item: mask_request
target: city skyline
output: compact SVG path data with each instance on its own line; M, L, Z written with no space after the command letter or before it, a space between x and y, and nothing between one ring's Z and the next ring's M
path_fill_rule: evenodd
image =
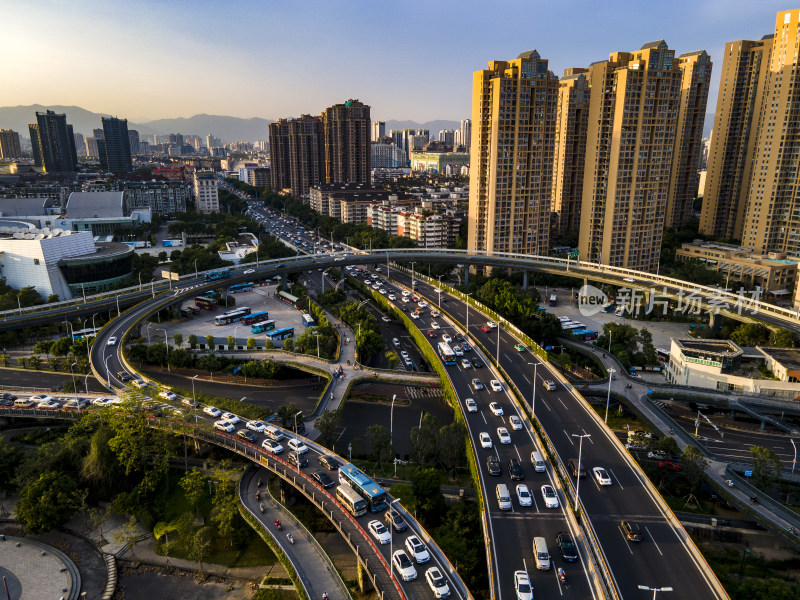
M582 0L554 5L508 0L490 8L479 2L406 3L388 8L359 1L346 4L276 2L265 8L261 3L239 1L226 5L222 14L216 4L176 0L166 5L146 0L130 5L113 6L90 0L63 12L54 0L37 0L3 9L6 26L0 49L22 58L7 66L9 85L0 98L3 106L37 104L74 105L136 121L189 116L202 113L274 119L314 112L317 107L356 98L372 106L374 120L407 119L419 122L441 119L461 120L470 114L472 72L486 68L487 57L512 56L535 48L559 77L565 68L587 67L620 47L636 47L658 38L683 51L706 50L714 61L729 40L756 39L771 32L763 27L777 11L794 8L773 0L756 3L718 0L696 3L682 0L672 4L668 13L654 7L614 1L598 12L595 4ZM719 74L712 78L708 110L714 111L719 83ZM198 93L197 83L210 73L215 84Z

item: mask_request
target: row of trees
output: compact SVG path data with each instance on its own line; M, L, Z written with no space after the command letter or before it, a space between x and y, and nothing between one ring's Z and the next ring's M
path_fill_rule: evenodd
M329 310L350 327L356 334L356 341L359 361L363 364L367 364L372 356L383 351L385 344L377 321L372 313L365 307L353 301L347 301L344 293L335 289L330 289L318 296L318 302Z
M606 323L603 327L603 332L596 341L599 347L607 350L610 344L611 353L622 363L626 370L632 366L657 365L657 354L653 341L652 334L645 328L637 329L628 324Z

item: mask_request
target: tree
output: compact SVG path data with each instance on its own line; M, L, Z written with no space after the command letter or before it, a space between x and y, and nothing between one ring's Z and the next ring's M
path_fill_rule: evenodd
M235 349L236 343L236 338L233 336L229 335L228 337L227 335L227 345L229 350L231 350Z
M73 342L72 338L68 337L64 337L57 340L51 345L50 349L50 353L56 356L66 356L69 352Z
M316 420L314 424L316 429L320 431L320 436L316 441L326 447L332 448L337 438L337 433L339 429L341 420L341 413L332 411L325 411Z
M782 470L782 465L780 459L776 453L771 449L758 446L751 446L751 455L753 463L753 470L754 480L757 487L764 490L778 479Z
M183 489L186 499L195 509L195 515L199 509L199 504L205 494L207 477L195 468L185 474L181 479L179 485Z
M292 352L294 348L294 343L292 339L291 338L287 338L284 342L284 349L287 351Z
M427 468L415 472L411 478L417 514L421 516L426 527L438 527L447 510L444 497L441 491L441 484L439 475L433 468Z
M136 560L134 549L139 540L141 533L137 524L135 516L132 515L113 535L115 541L128 547L131 553L132 559Z
M293 429L295 422L295 416L299 411L291 404L286 404L281 406L280 406L277 412L277 416L281 423L281 426L286 429Z
M34 355L28 358L28 364L33 368L37 371L41 363L41 359L38 355L34 354Z
M730 339L735 343L741 346L753 346L764 345L768 340L770 336L770 332L765 326L758 323L744 323L735 329L731 334Z
M9 362L11 357L7 354L3 354L1 355L0 356L0 362L2 362L3 367L8 367Z
M120 465L109 446L109 442L113 435L111 428L104 426L95 431L91 438L89 453L83 458L81 466L81 476L102 497L108 497L118 490L118 486L122 480L122 474Z
M438 462L438 446L437 433L440 427L439 423L435 416L427 412L423 418L421 427L413 427L410 434L411 440L411 452L415 462L419 465L428 464Z
M462 425L456 422L453 422L441 428L439 432L438 441L441 448L441 455L445 467L454 475L465 454L465 439L466 433Z
M689 482L692 492L696 493L699 489L704 477L705 472L710 463L703 455L696 446L688 445L682 454L683 472Z
M780 328L771 331L768 343L769 346L776 347L795 347L796 343L795 337L793 333L787 329Z
M256 340L251 337L247 338L246 344L248 349L248 350L252 351L256 349Z
M81 492L74 478L67 474L53 471L41 474L36 482L22 489L21 497L16 506L17 519L32 533L42 533L58 527L71 518L81 505Z
M203 527L196 532L190 539L188 547L188 551L189 557L199 563L198 579L202 579L204 574L203 569L203 561L208 555L213 534L213 530L209 527Z
M366 363L370 357L382 351L384 347L384 341L380 333L371 329L362 329L361 333L356 335L357 345L360 359L362 363Z
M111 515L111 506L107 505L105 509L97 508L93 508L89 509L89 516L92 527L98 529L98 544L103 545L106 541L103 535L103 525L107 522Z
M27 368L28 360L26 357L18 357L17 361L20 367Z
M210 351L212 351L215 349L215 345L214 336L213 336L209 334L205 336L205 341L206 349Z
M394 457L394 451L391 440L391 437L388 429L382 425L377 424L373 424L367 427L367 437L372 449L372 457L376 462L378 466L382 466L382 464Z
M176 333L174 334L173 335L173 339L175 346L179 348L182 346L183 342L183 335L180 333Z
M196 335L191 333L188 337L188 345L189 343L191 349L195 349L198 343L198 339Z
M274 348L274 344L271 339L266 339L265 344L265 349L269 350Z
M7 440L5 436L0 436L0 491L11 491L14 487L13 482L17 466L22 458L22 453L16 446Z
M52 340L40 340L35 343L33 347L34 353L41 354L46 354L49 358L51 348L55 342Z
M176 532L177 528L176 523L169 523L161 521L156 524L153 529L153 534L157 541L160 541L163 536L164 540L162 547L164 554L168 557L171 543L169 536L170 533Z

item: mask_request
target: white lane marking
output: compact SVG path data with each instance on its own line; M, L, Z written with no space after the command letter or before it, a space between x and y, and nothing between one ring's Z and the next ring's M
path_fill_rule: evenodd
M560 403L561 403L565 410L565 411L569 409L567 407L566 405L560 397L558 399Z
M483 419L485 424L488 425L488 423L483 412L481 410L479 413Z
M616 480L618 486L623 490L624 490L624 488L620 482L618 477L614 474L613 470L609 469L606 471L612 475L613 475L613 480Z
M517 454L518 458L521 464L522 461L522 458L520 454L517 446L515 444L514 448Z
M663 557L663 554L658 545L655 541L652 535L647 526L645 526L645 530L646 530L650 539L657 549L660 555Z
M573 443L571 436L566 432L567 431L562 429L563 432L567 438L570 443L570 444L574 446L574 441Z
M628 542L627 538L620 525L618 525L617 528L621 535L623 539L625 546L629 551L632 556L633 552L631 548L631 544Z
M522 373L523 378L530 384L531 382L524 373L523 375Z

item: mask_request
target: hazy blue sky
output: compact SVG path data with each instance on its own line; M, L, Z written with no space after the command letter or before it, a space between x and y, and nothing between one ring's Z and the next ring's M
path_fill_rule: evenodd
M679 53L706 48L716 65L708 107L715 105L724 42L740 39L757 39L773 30L777 11L798 7L771 0L672 0L665 2L606 0L426 0L373 1L220 0L71 0L4 0L0 8L3 32L0 36L0 55L4 56L0 106L40 104L76 105L138 121L203 113L272 118L320 112L327 106L353 97L370 104L374 120L409 119L418 121L466 118L470 112L472 72L486 67L487 61L513 58L525 50L536 48L555 72L606 58L611 51L634 50L653 39L663 39Z

